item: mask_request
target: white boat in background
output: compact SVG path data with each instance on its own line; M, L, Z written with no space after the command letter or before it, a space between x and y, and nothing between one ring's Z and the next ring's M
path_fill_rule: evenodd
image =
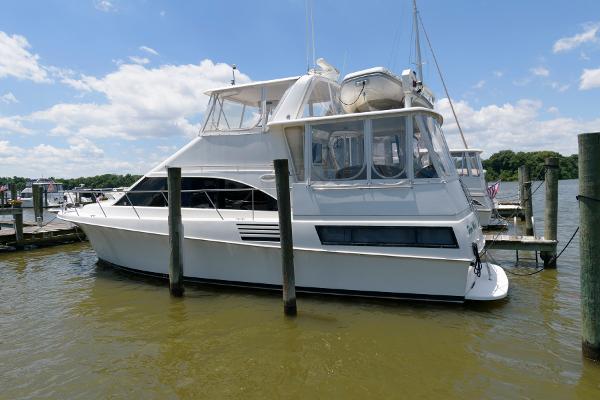
M441 128L442 116L426 104L428 90L421 81L421 73L406 69L400 76L401 86L394 85L393 99L378 99L375 91L368 95L366 112L343 113L336 70L324 62L317 62L321 67L301 76L217 88L206 93L210 98L200 135L137 181L118 199L64 209L58 216L82 227L101 260L130 271L167 277L169 261L167 167L179 167L182 171L183 269L186 281L267 289L281 289L280 239L273 159L289 159L296 291L358 296L402 298L461 302L467 300L494 300L506 297L509 283L502 267L479 261L486 240L455 169ZM352 74L345 84L354 86Z
M494 203L488 194L487 189L487 184L485 178L485 172L483 168L480 155L483 151L479 149L451 149L451 154L458 174L468 190L477 211L477 216L482 227L486 227L492 224L494 208Z
M20 193L19 198L21 200L23 208L33 208L33 184L38 185L42 187L43 193L43 199L47 199L47 207L60 207L64 200L64 193L63 184L49 179L40 178L33 181L27 181L26 186Z

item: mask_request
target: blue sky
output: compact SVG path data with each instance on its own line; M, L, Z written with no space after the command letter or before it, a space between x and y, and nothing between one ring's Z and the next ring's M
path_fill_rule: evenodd
M207 100L202 91L228 83L231 63L238 64L240 81L269 79L300 74L306 72L306 44L305 0L271 1L193 1L95 0L23 1L2 3L0 15L0 175L51 176L76 176L110 172L121 173L142 173L196 135ZM600 2L592 0L552 1L420 0L420 11L470 145L483 148L488 156L499 149L528 150L551 149L568 155L577 151L576 133L600 130ZM345 73L380 65L398 72L415 62L411 50L411 5L409 0L334 1L330 0L308 0L313 3L316 55L327 59ZM444 131L451 146L461 144L425 40L422 36L425 83L431 85L439 100L437 107L446 119Z

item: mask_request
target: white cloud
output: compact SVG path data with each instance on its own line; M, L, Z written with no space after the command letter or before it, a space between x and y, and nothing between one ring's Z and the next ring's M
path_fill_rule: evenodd
M559 109L557 107L553 106L549 107L546 111L549 113L554 114L559 114Z
M31 54L27 49L31 47L26 38L16 34L11 36L0 30L0 78L11 76L20 79L31 80L35 82L51 82L48 78L46 70L38 63L39 55Z
M596 131L600 129L600 118L586 121L559 117L548 119L542 119L543 104L539 101L523 99L514 104L508 103L501 105L490 105L475 109L465 101L453 102L468 143L471 147L484 148L486 157L499 150L510 149L517 151L551 150L566 154L572 154L577 152L577 134L586 131ZM450 147L462 146L456 124L453 118L447 99L443 99L437 102L436 107L444 117L444 131Z
M580 77L580 81L579 90L587 90L600 87L600 68L595 69L584 69L582 74Z
M166 14L167 13L163 10L161 10L159 14L161 17L164 17Z
M504 74L504 72L499 70L495 70L494 72L493 70L493 75L498 78L502 77Z
M550 75L550 71L546 68L542 66L538 66L538 67L531 68L530 71L533 75L537 76L546 77Z
M12 92L8 92L3 95L0 96L0 101L1 101L7 104L14 103L18 103L18 101L17 99Z
M96 9L100 11L107 12L116 11L116 8L114 4L111 0L94 0L94 5Z
M89 138L116 137L131 140L141 137L150 137L181 136L192 137L197 134L199 127L197 122L209 99L202 93L208 89L229 84L231 69L228 64L216 64L209 60L204 60L200 64L176 65L165 65L153 68L132 64L121 65L117 70L101 78L83 75L79 79L67 78L62 81L79 91L99 93L106 98L107 103L67 103L57 104L45 110L35 112L22 118L26 122L50 124L49 133L53 135L76 135ZM249 78L241 72L236 77L239 83L249 82Z
M22 118L18 116L12 116L10 117L0 117L0 134L18 133L19 134L29 134L33 132L22 125Z
M128 57L130 61L136 64L144 65L150 63L150 61L148 58L142 57L132 56L130 56Z
M486 81L485 80L481 80L477 82L473 87L475 89L480 89L484 87L486 83Z
M6 140L0 140L0 169L7 175L12 175L33 177L50 176L65 177L88 176L106 173L119 173L125 171L140 171L140 167L144 168L144 161L137 159L133 161L116 159L107 156L105 152L89 140L84 138L72 137L67 142L66 147L61 147L43 143L30 147L15 146Z
M564 92L570 88L570 85L568 84L561 84L558 82L555 81L550 83L550 86L554 89L561 93Z
M594 42L599 39L595 36L600 28L600 23L584 25L584 31L580 33L573 36L567 37L562 38L556 41L553 46L553 52L556 53L568 51L573 49L587 42Z
M147 46L140 46L139 49L140 50L152 55L158 56L160 54L155 50Z

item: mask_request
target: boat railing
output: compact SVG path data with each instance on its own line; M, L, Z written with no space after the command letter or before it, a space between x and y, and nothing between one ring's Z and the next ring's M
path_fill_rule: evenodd
M107 199L102 197L106 194L122 194L122 197L115 200L118 201L123 197L127 200L127 204L122 204L119 206L130 206L139 220L141 216L136 207L129 196L131 194L161 194L165 202L165 207L169 206L168 197L168 190L123 190L115 191L111 189L103 189L99 190L77 190L77 194L90 194L93 200L93 204L97 204L102 212L103 216L107 219L107 214L101 202ZM250 202L250 208L252 220L255 220L256 205L255 202L255 188L233 188L229 189L199 189L181 190L181 194L188 193L203 193L211 206L222 220L226 219L214 202L209 193L227 192L250 192L251 197ZM72 207L67 207L67 202L62 203L63 213L72 208L79 217L78 208L83 207L85 204L78 203L72 196L72 192L65 192L65 195L73 205Z

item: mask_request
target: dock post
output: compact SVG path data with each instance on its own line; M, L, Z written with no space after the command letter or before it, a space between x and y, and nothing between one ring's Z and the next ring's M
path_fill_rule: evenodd
M525 217L524 218L524 213L523 211L525 207L524 202L525 196L523 182L524 182L523 175L523 167L519 167L518 172L518 179L519 199L520 211L518 214L520 221L524 221Z
M15 246L17 250L23 250L23 214L24 213L20 212L13 215L14 223L15 236L16 246ZM21 208L20 204L13 204L13 208Z
M47 187L43 187L43 197L44 201L43 206L44 208L48 208L48 194Z
M519 175L522 179L521 184L521 204L524 212L525 218L525 235L534 235L533 228L532 217L533 213L532 204L531 181L528 167L524 165L519 168Z
M557 240L557 228L558 206L558 190L559 168L559 160L555 157L550 157L545 159L545 207L544 230L544 238L550 240ZM556 268L556 249L551 252L542 252L541 256L544 262L544 268Z
M170 251L169 274L170 292L173 297L182 297L184 292L183 279L183 240L184 236L181 211L181 168L168 167L168 213L169 237Z
M41 226L43 219L43 207L42 200L43 190L41 186L37 184L32 184L32 200L34 211L34 215L36 223Z
M281 252L282 260L282 280L284 311L285 316L293 316L297 315L297 311L295 287L295 279L293 253L293 247L292 224L290 195L288 159L276 159L274 163L275 172L279 222Z
M580 258L581 268L580 273L581 287L582 327L582 349L584 357L600 361L600 225L600 156L600 132L578 134L579 159L578 163L579 173L579 218Z
M14 200L16 200L18 196L17 193L17 188L15 183L10 183L9 185L9 189L11 193L11 201Z

